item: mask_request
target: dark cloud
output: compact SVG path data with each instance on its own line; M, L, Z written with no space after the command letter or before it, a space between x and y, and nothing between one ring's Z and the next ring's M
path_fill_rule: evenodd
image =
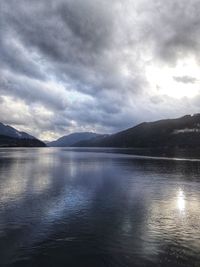
M141 6L144 10L147 20L147 29L146 31L152 40L155 46L154 51L160 58L166 62L175 63L179 59L188 55L196 55L199 61L200 31L200 18L198 15L200 11L200 2L197 0L170 0L166 1L158 0L159 1L154 1L147 7Z
M32 80L26 77L22 77L17 75L10 74L9 72L3 73L2 71L2 78L0 81L0 93L3 95L7 95L14 96L17 98L23 99L27 104L32 103L42 103L44 106L52 108L55 110L61 110L67 108L67 98L65 95L65 90L57 88L55 84L42 83L36 80Z
M196 110L196 102L188 98L184 100L170 98L161 94L162 88L156 94L145 72L149 65L157 66L157 64L175 66L179 61L192 56L198 65L199 59L200 29L200 20L199 16L200 6L199 0L171 0L167 1L161 0L151 1L143 0L131 1L113 0L115 1L99 0L95 1L91 0L37 0L33 1L21 0L2 0L0 4L0 93L0 120L15 125L19 125L22 130L26 129L41 137L50 138L72 131L87 130L94 130L104 132L113 132L133 125L143 120L150 120L170 116L174 116L187 112L193 112L192 108ZM172 77L179 87L181 83L188 84L196 84L197 77L173 73Z
M190 83L196 83L198 80L196 78L189 76L175 76L173 77L176 82L179 82L187 84Z

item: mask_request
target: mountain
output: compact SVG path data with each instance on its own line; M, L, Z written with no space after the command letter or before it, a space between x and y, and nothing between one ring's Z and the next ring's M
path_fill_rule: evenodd
M10 126L0 123L0 147L42 147L46 146L43 142L28 134L24 132L21 132Z
M77 133L73 133L62 137L55 141L54 141L47 143L48 146L53 147L68 147L72 146L76 143L81 142L79 141L84 141L99 137L103 136L102 135L90 132L79 132Z
M86 147L104 147L143 148L193 148L200 147L200 114L196 114L194 115L187 115L183 117L175 119L171 119L161 120L153 122L144 122L136 126L131 128L106 137L84 141L79 142L75 144L75 146Z
M23 139L21 138L28 139L35 139L34 137L24 132L21 132L10 126L6 125L4 125L4 124L0 122L0 135L9 136L9 137L18 138Z

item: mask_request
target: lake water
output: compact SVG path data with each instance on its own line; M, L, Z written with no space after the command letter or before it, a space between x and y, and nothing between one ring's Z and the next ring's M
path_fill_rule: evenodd
M85 267L122 266L131 267L138 266L155 267L159 266L196 267L200 266L200 160L185 160L165 159L137 156L119 153L119 151L111 150L107 153L102 149L60 149L54 148L0 149L0 266L26 266Z

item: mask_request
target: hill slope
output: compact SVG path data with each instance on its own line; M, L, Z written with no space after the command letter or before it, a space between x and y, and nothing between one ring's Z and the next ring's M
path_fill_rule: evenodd
M195 147L200 147L200 114L196 114L192 116L190 114L180 118L174 119L161 120L149 123L145 122L124 131L105 137L99 139L95 139L87 141L78 142L75 146L90 147L123 147L152 148L165 148L178 147L182 148Z
M28 134L24 132L21 132L10 126L0 123L0 147L44 147L46 146L43 142Z
M89 132L81 132L79 133L73 133L69 135L65 136L62 137L55 141L51 142L50 141L47 145L51 147L68 147L72 146L76 143L82 141L88 140L99 137L100 135L95 133Z

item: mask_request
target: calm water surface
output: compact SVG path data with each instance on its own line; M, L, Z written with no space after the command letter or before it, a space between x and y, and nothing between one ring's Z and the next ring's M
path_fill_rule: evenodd
M200 161L175 160L141 157L111 152L106 154L104 150L81 150L46 148L40 149L0 149L0 266L54 266L81 267L120 266L174 267L196 267L200 266Z

